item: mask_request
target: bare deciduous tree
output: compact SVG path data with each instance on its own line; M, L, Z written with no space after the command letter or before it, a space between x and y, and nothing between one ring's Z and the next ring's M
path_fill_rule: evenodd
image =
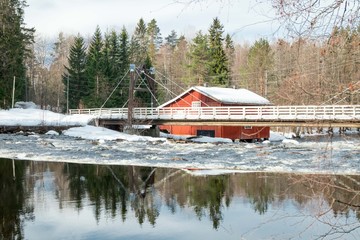
M268 2L270 1L278 16L280 21L289 31L289 33L293 34L297 37L302 36L329 36L334 27L351 27L354 29L358 27L360 23L360 2L357 0L330 0L326 1L316 0L257 0L260 2Z

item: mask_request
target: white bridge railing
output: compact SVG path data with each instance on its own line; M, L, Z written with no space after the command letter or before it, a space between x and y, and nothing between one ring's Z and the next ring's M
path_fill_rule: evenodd
M215 120L224 121L228 120L261 121L307 121L323 120L340 121L360 121L360 105L330 105L318 106L314 105L312 106L258 106L236 107L215 107L185 108L181 107L177 108L134 108L132 116L133 120L191 120L195 121L208 120ZM117 108L103 109L73 109L69 110L69 114L86 114L93 115L100 119L128 119L128 108Z

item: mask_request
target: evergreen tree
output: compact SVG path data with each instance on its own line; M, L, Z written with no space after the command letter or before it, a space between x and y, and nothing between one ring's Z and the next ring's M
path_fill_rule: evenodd
M66 87L68 96L68 100L69 108L80 108L84 107L83 104L84 98L89 95L89 85L87 80L86 69L86 52L84 40L79 34L74 40L74 42L70 50L70 54L68 58L68 65L66 68L67 73L63 74L63 82Z
M135 97L137 98L137 105L141 107L151 107L151 95L150 91L151 89L147 80L147 78L149 75L149 70L152 66L151 58L148 55L143 66L144 72L140 74L140 78L138 79L136 88L140 89L138 90L140 91L136 91Z
M22 0L13 0L11 1L1 1L0 6L0 54L1 52L0 61L0 102L2 107L7 108L11 106L13 79L16 78L16 83L15 100L25 100L26 90L26 71L25 60L29 53L28 48L33 41L33 37L34 29L24 28L24 12L23 10L26 5L26 1Z
M229 77L228 60L225 52L223 46L223 42L224 40L222 36L223 32L223 26L220 22L218 18L215 18L209 30L209 42L210 54L209 69L209 73L212 78L211 82L215 85L229 85Z
M120 62L121 68L120 70L121 76L124 76L127 71L128 71L130 62L129 56L130 52L129 47L129 37L127 31L125 27L124 26L119 36L120 52Z
M156 53L159 49L161 45L162 41L160 30L155 19L152 19L148 25L147 28L147 33L149 41L148 52L149 58L150 56L151 61L155 61L155 55Z
M170 34L166 37L165 36L166 44L172 48L175 48L177 45L179 41L179 39L175 30L172 30Z
M111 59L110 55L111 47L111 42L110 35L107 33L106 32L104 39L103 47L102 52L103 58L103 64L104 62L103 69L104 76L106 79L107 84L111 75Z
M116 103L118 107L123 107L127 101L128 99L129 87L130 77L127 73L129 70L130 61L129 56L129 37L127 31L125 27L124 26L119 36L120 52L120 65L119 74L120 80L123 79L121 85L120 84L116 93L115 98L117 98Z
M124 26L119 36L114 30L110 34L106 34L104 43L103 52L104 62L103 67L103 71L106 79L107 85L103 88L108 90L105 98L103 100L103 105L105 102L105 107L123 107L127 100L128 96L129 76L125 76L129 69L129 43L128 34Z
M85 103L87 107L100 107L105 97L104 90L106 89L105 85L106 85L103 71L104 63L103 53L102 51L103 47L103 43L101 31L98 25L89 45L89 50L87 55L86 68L86 74L88 83L89 91L89 96L85 99Z
M203 32L199 31L194 39L190 47L190 63L189 67L191 72L191 79L188 80L188 84L192 85L204 82L209 80L208 75L208 63L210 58L208 44L208 36L201 33Z
M233 67L234 61L234 56L235 50L234 43L230 35L228 33L225 38L225 50L226 56L228 60L228 63L227 67L229 71L230 73L232 68ZM231 81L231 76L229 76L229 81Z
M146 25L143 19L141 18L138 23L132 36L131 41L131 47L130 51L131 55L130 58L132 63L136 64L138 66L144 63L146 59L148 56L147 52L148 50L148 45L147 30Z
M120 47L120 43L116 32L114 30L110 33L109 42L110 40L109 49L109 63L110 71L109 80L110 84L112 87L116 85L120 77L120 66L121 62L120 55L121 50Z
M107 89L106 96L104 99L104 101L110 97L110 99L106 103L105 107L113 107L118 106L115 99L114 100L114 95L111 95L121 77L120 66L121 62L120 57L120 43L116 32L113 30L109 33L105 34L105 39L103 51L104 59L104 67L103 69L105 76L107 84ZM101 103L104 104L105 102Z

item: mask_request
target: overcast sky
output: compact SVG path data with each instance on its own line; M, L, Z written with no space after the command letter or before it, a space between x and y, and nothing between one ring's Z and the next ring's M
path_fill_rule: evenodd
M268 20L274 16L271 8L267 6L257 4L255 0L235 0L229 1L233 4L223 3L228 1L205 0L203 4L196 4L188 6L178 3L174 3L176 0L27 0L28 7L25 10L25 22L28 27L34 27L39 35L46 37L55 38L61 31L67 34L75 34L80 33L83 37L91 36L94 32L97 25L99 25L102 32L113 29L119 32L124 25L130 34L141 17L147 23L152 19L156 19L162 35L162 37L166 37L174 29L178 35L184 34L187 37L191 38L200 30L207 32L212 22L213 18L218 17L224 26L225 33L233 35L235 41L240 42L250 42L263 37L271 40L277 29L276 24L271 22L261 23Z

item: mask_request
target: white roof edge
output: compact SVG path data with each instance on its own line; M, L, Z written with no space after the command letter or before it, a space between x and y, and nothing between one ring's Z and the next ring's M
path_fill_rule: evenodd
M176 97L170 100L159 106L157 107L159 108L163 107L171 103L177 101L175 100L181 99L184 95L192 90L195 90L195 87L194 86L190 88L182 93Z
M210 91L216 89L216 90L227 89L225 90L230 91L233 89L231 88L209 87L195 86L194 86L193 86L176 97L157 107L159 108L164 107L167 105L180 99L186 94L193 90L198 92L212 99L222 103L229 104L234 104L255 105L271 105L271 102L267 99L247 89L242 88L238 89L234 89L234 90L243 91L249 94L254 98L253 101L247 101L249 102L244 101L242 102L238 100L235 100L235 98L228 98L222 99L216 96L213 96L217 94L212 94L206 91L203 91L209 89Z

